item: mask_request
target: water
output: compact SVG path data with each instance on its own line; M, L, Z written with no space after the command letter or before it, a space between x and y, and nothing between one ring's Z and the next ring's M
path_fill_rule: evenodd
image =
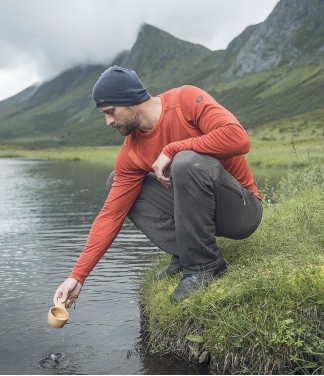
M53 305L52 298L57 287L68 275L83 247L92 223L106 198L105 183L110 171L106 166L80 162L49 162L18 159L0 159L0 353L0 374L206 374L209 370L205 367L198 368L168 357L153 356L148 354L140 327L139 309L136 294L136 284L138 273L150 264L153 253L159 251L127 219L121 233L86 281L78 300L76 309L69 309L70 319L63 329L52 329L47 323L47 313Z

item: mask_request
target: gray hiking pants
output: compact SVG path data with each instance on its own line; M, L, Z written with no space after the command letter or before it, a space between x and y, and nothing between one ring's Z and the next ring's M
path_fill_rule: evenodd
M157 180L155 174L149 173L145 179L141 192L128 213L128 217L157 247L166 252L180 257L180 261L184 274L192 274L202 269L207 272L215 269L223 263L223 254L216 244L215 235L233 239L241 239L249 237L258 227L262 218L262 204L249 189L245 188L225 170L219 161L211 156L190 151L182 151L176 155L171 165L171 175L172 187L166 188ZM109 177L107 183L107 189L110 190L114 176L113 172Z

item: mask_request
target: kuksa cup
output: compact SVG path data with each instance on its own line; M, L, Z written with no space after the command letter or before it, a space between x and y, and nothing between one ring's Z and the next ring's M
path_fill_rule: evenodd
M48 313L48 324L54 328L61 328L65 325L69 318L69 314L66 309L65 307L65 303L61 303L60 298L58 298L57 303L57 305L51 308Z

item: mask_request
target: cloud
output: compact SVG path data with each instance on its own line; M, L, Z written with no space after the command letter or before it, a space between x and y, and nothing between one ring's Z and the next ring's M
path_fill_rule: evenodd
M249 25L264 21L279 0L119 0L57 0L53 1L35 0L0 0L0 75L1 81L0 100L21 90L31 84L32 79L42 80L51 78L64 70L79 64L92 64L101 63L107 65L123 50L131 48L135 41L141 24L146 23L153 25L181 39L202 44L213 50L224 49L233 38L239 34ZM2 81L5 73L8 75L6 83ZM11 86L9 76L13 77Z

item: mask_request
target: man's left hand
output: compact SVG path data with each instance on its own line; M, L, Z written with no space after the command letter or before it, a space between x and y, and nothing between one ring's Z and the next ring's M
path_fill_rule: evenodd
M169 157L167 157L162 151L157 160L153 163L152 167L158 180L167 188L171 186L170 175L170 165L172 161Z

